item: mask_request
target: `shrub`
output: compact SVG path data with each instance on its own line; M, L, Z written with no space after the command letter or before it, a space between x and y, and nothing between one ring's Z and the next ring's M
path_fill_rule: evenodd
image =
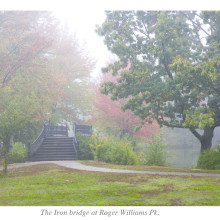
M19 142L16 142L13 146L12 150L11 150L7 156L7 161L10 165L10 163L14 163L25 162L27 158L27 148L24 148L23 143Z
M127 165L136 165L138 162L138 158L136 154L133 150L132 144L128 142L122 141L119 141L115 142L111 149L111 162L116 164Z
M90 146L93 152L94 158L99 161L111 162L110 155L110 151L112 144L112 142L110 138L108 137L103 137L101 138L94 134L93 136L92 134L92 142L91 140Z
M131 143L126 141L120 140L114 137L104 137L100 138L96 135L92 135L92 141L90 145L93 151L95 159L101 161L113 163L118 164L128 165L132 165L137 164L138 159L137 156L133 150L132 147Z
M197 167L203 169L207 169L211 170L220 169L220 142L218 142L215 148L204 150L206 151L201 152L198 160Z
M146 153L146 157L144 163L145 165L154 166L162 166L166 165L166 158L167 154L166 151L166 147L162 142L162 136L160 135L154 135L156 136L151 136L151 140L148 144Z
M77 133L76 137L78 141L79 144L78 145L80 152L79 159L82 160L93 160L94 158L92 151L90 147L91 137L89 136L84 135L80 133Z
M80 155L80 159L84 159L89 160L95 159L99 161L107 162L112 163L124 165L134 165L138 163L138 158L136 154L133 150L132 145L130 142L113 137L99 137L98 135L94 134L90 137L81 134L77 134L77 138L79 143Z

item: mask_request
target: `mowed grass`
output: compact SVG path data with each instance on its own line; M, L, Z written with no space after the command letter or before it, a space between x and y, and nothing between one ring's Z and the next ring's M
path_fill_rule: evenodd
M99 167L115 169L135 170L144 171L151 171L170 172L181 172L200 173L213 173L220 174L220 170L201 170L188 168L170 167L154 166L136 165L135 166L131 165L119 165L108 163L95 161L93 160L81 160L79 162L85 165Z
M28 167L10 170L7 177L0 176L0 205L3 206L158 206L191 206L214 205L220 205L220 177L192 177L168 176L137 174L125 174L92 172L80 171L62 167L54 164L45 164L43 165L36 165Z

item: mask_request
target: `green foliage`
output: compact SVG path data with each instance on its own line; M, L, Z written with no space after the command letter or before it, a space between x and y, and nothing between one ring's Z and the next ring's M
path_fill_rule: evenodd
M30 122L23 128L21 127L13 136L13 141L16 142L21 142L25 144L26 145L28 145L28 143L33 143L36 138L40 133L42 129L42 122Z
M80 160L93 160L94 158L93 154L90 147L91 139L91 137L89 136L84 135L80 133L77 133L76 136L77 139L79 144L78 145L80 152Z
M183 124L185 128L186 127L198 127L200 129L205 129L206 126L212 127L214 124L214 114L211 110L202 108L197 108L196 110L192 110L187 112L186 115L185 123Z
M111 162L115 164L128 165L135 165L138 163L138 159L137 156L133 150L132 147L131 143L122 141L118 141L114 143L111 150Z
M113 137L99 137L96 135L92 135L92 141L90 145L91 148L94 154L95 159L99 161L109 162L112 163L124 165L134 165L138 163L138 158L132 148L132 144L130 142Z
M25 162L27 158L27 148L24 148L23 143L19 142L16 142L13 146L12 150L11 150L7 156L7 161L10 165L10 163L14 163Z
M94 156L95 159L99 161L111 162L111 157L110 153L113 141L111 138L107 137L98 137L97 135L93 134L91 138L92 138L92 142L91 142L90 146L93 152Z
M198 165L197 163L198 168L212 170L220 169L220 142L218 142L215 148L204 150L206 151L201 152L198 161Z
M97 141L97 136L95 142L94 141L92 147L94 149L95 149L94 153L95 159L100 161L111 162L110 153L111 146L112 142L109 138L99 138ZM94 144L95 143L95 146Z
M154 135L156 136L151 136L151 142L149 142L147 148L146 157L144 163L145 165L156 166L165 166L166 164L166 158L167 154L166 151L166 147L162 142L162 136L158 135Z

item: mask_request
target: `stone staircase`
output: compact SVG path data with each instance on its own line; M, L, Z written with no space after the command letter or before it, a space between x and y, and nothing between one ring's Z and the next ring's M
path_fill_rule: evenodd
M84 125L79 125L75 123L74 124L74 137L68 137L68 130L67 126L55 126L51 124L45 124L44 122L42 130L40 134L33 143L28 145L28 160L31 161L45 161L68 160L77 160L80 154L80 151L78 146L78 142L75 137L76 137L76 133L80 132L85 135L91 135L92 126Z
M30 161L44 161L63 160L77 160L77 153L75 144L73 138L69 137L61 136L53 136L51 137L47 137L45 138L40 146L30 159L32 160Z

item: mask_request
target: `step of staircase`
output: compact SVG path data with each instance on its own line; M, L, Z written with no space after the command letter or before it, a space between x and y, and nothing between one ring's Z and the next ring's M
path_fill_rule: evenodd
M35 157L30 160L32 161L56 161L71 160L77 160L77 157L49 157L45 158L47 157L43 158L39 158Z
M63 160L77 160L77 154L75 150L74 145L73 138L68 137L56 136L54 137L49 137L45 138L43 142L34 155L32 155L31 161L44 161Z
M37 153L42 152L74 152L75 151L72 146L70 149L70 147L66 148L66 147L61 148L57 147L48 147L46 148L40 148L37 152Z

